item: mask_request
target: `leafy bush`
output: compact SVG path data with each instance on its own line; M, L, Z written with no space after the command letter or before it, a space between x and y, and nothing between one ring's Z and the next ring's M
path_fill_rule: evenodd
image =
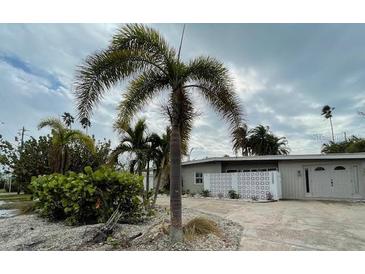
M204 197L210 197L210 195L211 195L209 190L204 190L201 192L201 196Z
M273 196L271 192L268 192L266 195L267 200L271 201L272 199L273 201Z
M219 199L222 199L224 196L224 194L220 193L217 195Z
M55 174L33 178L31 185L33 192L33 196L37 201L36 206L42 216L55 220L64 220L71 225L100 222L105 222L118 207L124 214L121 221L126 222L134 222L139 220L142 216L142 203L140 197L143 191L143 177L123 172L117 172L109 168L103 167L93 172L91 167L85 167L85 173L78 173L70 172L65 175Z
M209 219L201 217L196 217L188 222L183 228L184 235L188 240L192 240L194 237L204 235L210 234L214 234L217 236L221 236L221 232L219 228L218 227L217 223Z
M240 195L235 192L237 191L232 190L231 189L228 193L229 198L232 199L239 199L240 197Z
M259 199L259 197L254 195L255 196L251 196L252 201L258 201Z

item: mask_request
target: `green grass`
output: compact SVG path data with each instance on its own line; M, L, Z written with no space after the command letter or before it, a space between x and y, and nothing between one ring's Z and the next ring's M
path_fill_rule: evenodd
M29 194L19 194L19 195L15 193L13 194L14 193L9 194L5 193L0 193L0 200L5 201L31 201L31 195Z
M32 212L34 208L34 201L31 200L31 195L29 194L19 194L13 193L7 194L9 193L0 192L0 201L3 201L7 203L0 205L0 210L14 209L18 209L20 213L20 214L24 214Z

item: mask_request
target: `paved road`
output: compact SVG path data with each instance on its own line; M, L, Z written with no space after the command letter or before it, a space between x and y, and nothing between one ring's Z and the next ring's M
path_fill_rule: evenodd
M240 246L240 250L365 250L365 203L330 202L320 201L282 201L270 203L253 203L241 201L223 200L218 200L210 198L183 198L183 207L196 209L206 213L215 214L239 223L243 226L244 230ZM158 204L165 206L169 206L169 199L166 197L159 197Z

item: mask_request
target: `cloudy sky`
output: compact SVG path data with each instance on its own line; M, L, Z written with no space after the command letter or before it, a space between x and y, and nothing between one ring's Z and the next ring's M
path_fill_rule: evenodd
M338 24L187 24L181 56L186 60L201 55L213 56L224 62L230 69L238 95L244 107L246 121L250 127L260 124L268 125L275 134L287 137L292 154L319 153L321 146L330 136L330 125L320 114L322 105L328 104L335 107L333 122L337 139L343 139L343 133L365 136L365 119L357 114L359 110L365 111L365 25ZM13 141L22 125L27 129L26 137L47 134L47 130L38 131L36 125L43 118L51 116L59 116L65 111L76 115L73 97L71 90L76 68L86 56L107 46L112 34L119 25L107 24L0 24L0 134ZM194 147L192 158L233 154L226 124L197 96L196 107L201 114L195 122L190 147ZM115 145L118 141L118 137L112 129L112 124L116 114L115 108L123 92L126 83L122 83L110 91L95 111L90 132L98 139L106 138L112 140ZM160 108L163 98L157 98L146 107L140 116L146 118L151 131L162 132L167 124L167 120L160 114ZM182 24L153 24L165 37L172 46L178 46L182 28Z

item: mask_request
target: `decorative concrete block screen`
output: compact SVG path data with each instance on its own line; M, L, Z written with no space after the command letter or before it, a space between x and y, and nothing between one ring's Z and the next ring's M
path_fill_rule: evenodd
M281 198L281 186L280 175L278 171L260 171L256 172L249 172L227 173L210 173L204 174L204 189L209 190L212 196L218 196L218 194L222 194L227 198L229 190L235 190L239 194L241 199L250 199L267 200L270 194L272 195L273 199L277 200Z

